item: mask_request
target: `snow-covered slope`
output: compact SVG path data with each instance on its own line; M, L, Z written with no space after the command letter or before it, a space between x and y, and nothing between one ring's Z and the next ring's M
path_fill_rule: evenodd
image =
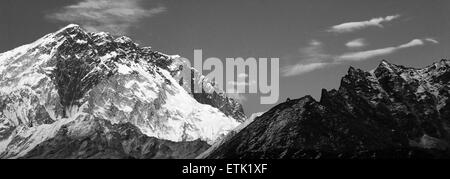
M224 137L219 139L207 150L201 154L196 157L198 159L202 159L207 157L213 153L216 150L222 146L222 145L230 140L242 130L256 120L254 119L256 119L264 114L264 112L258 112L260 113L255 113L253 114L245 121L231 131L225 136Z
M61 130L68 131L72 136L86 136L90 127L98 126L98 122L94 124L86 121L100 120L112 125L130 124L148 137L176 142L192 141L201 140L211 144L217 139L224 136L231 130L240 124L241 119L236 119L221 111L232 111L197 101L192 94L180 85L180 81L172 76L176 56L170 56L154 51L149 48L141 48L126 37L120 37L116 38L106 33L88 33L76 25L70 25L60 30L47 35L31 44L22 46L7 52L0 54L0 158L16 158L24 156L38 146L62 133ZM102 130L112 129L115 127L103 127ZM75 135L71 132L80 133Z

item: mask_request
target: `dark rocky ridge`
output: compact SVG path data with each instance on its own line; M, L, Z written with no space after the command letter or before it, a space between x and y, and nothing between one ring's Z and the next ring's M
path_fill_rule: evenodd
M347 75L343 77L339 90L324 91L319 102L309 96L283 103L275 107L260 117L205 158L232 158L255 159L274 158L286 159L350 158L450 158L449 144L450 140L449 135L450 106L449 83L450 61L446 60L441 61L422 69L408 68L383 61L373 72L366 72L351 67Z

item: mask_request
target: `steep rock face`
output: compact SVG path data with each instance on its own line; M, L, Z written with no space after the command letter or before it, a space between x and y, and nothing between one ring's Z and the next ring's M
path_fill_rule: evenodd
M166 55L147 48L141 48L126 37L114 37L106 33L88 33L76 25L71 25L57 32L47 35L31 44L0 54L0 158L34 157L67 158L101 157L165 158L193 157L216 140L224 136L235 127L239 125L241 120L225 115L222 111L235 110L200 103L187 91L171 73L176 70L175 57ZM100 147L88 142L88 149L98 147L106 149L83 155L81 140L91 140L99 143ZM80 135L67 134L66 130L75 127ZM160 147L150 147L133 151L138 144ZM80 156L72 147L80 146ZM188 149L184 151L176 151L184 147ZM140 151L140 155L132 154ZM132 133L137 135L129 135L125 133Z
M243 107L238 100L227 96L225 92L218 88L214 82L209 80L205 76L201 75L198 70L193 68L186 62L178 58L174 58L169 69L174 77L185 90L191 95L199 102L203 104L207 104L217 108L221 111L228 116L232 117L240 122L244 122L246 118ZM190 76L190 80L184 77ZM200 93L196 92L196 89L202 92Z
M422 69L409 68L392 64L384 61L374 71L366 72L351 67L348 73L342 80L339 90L323 91L320 103L309 96L296 100L292 100L275 107L258 118L244 129L213 151L209 151L203 158L347 158L428 158L449 157L449 127L448 122L450 118L448 109L449 87L448 75L450 71L450 61L444 60Z

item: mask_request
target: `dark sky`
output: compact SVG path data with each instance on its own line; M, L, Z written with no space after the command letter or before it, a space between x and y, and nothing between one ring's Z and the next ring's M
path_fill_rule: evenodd
M415 67L422 67L440 59L450 57L450 1L446 0L150 0L146 1L136 0L123 1L107 0L41 0L37 1L23 0L1 0L0 5L0 53L18 46L29 43L70 23L77 23L91 30L108 31L129 36L142 45L152 47L168 54L177 54L193 60L193 49L203 49L204 57L217 57L223 59L230 57L279 57L281 69L280 82L280 103L288 97L297 98L309 94L319 99L321 88L331 89L339 87L340 79L347 71L350 65L367 71L375 68L382 59L398 64ZM274 105L260 105L258 95L245 95L244 106L248 114L267 110Z

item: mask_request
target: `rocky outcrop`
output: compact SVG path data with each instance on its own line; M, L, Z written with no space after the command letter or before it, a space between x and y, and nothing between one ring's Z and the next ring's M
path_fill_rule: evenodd
M392 64L384 61L373 71L367 72L354 68L350 68L347 75L343 78L339 90L323 91L321 99L317 101L309 96L283 103L275 107L261 116L226 142L202 158L241 158L245 159L278 158L298 159L341 158L444 158L450 157L449 146L449 87L450 61L444 60L422 69L410 68Z

